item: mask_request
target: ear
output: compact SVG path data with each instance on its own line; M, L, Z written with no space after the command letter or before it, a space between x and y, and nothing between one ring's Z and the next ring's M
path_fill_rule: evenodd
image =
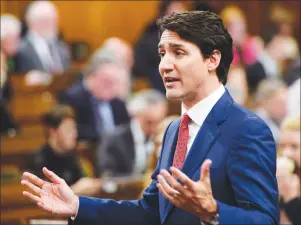
M216 50L213 51L213 52L207 60L208 62L207 67L208 65L208 71L211 72L216 71L216 70L220 63L221 58L221 54L220 51Z

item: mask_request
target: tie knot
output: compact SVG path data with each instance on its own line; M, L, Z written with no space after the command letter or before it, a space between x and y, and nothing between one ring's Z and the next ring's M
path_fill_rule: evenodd
M187 127L188 127L188 122L189 124L190 119L189 115L186 113L185 112L182 116L181 121L181 125L179 126L184 127L182 126Z

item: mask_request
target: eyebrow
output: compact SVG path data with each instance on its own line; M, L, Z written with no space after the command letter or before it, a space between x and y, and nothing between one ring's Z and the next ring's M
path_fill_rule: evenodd
M172 48L184 48L185 46L183 44L175 43L169 43L168 46ZM163 44L159 44L158 47L158 49L162 48L165 46Z

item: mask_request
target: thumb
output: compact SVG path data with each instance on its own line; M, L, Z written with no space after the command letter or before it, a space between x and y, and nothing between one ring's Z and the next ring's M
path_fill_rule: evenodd
M201 167L201 172L200 181L205 181L209 179L209 183L210 181L210 167L212 163L212 161L208 159L204 161Z
M54 184L58 184L62 183L63 179L62 179L53 172L49 170L45 167L44 166L42 170L44 174L44 175L50 179Z

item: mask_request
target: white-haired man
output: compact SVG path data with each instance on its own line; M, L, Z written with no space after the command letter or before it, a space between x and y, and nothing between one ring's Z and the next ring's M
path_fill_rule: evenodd
M103 143L100 149L97 153L97 157L98 173L104 176L118 176L138 174L142 174L146 171L148 164L148 156L150 156L154 149L153 140L154 135L155 135L159 125L167 115L167 99L163 94L155 90L146 90L138 93L129 101L128 108L130 114L132 118L130 123L128 124L118 126L114 131L106 135L103 141Z
M37 70L49 73L57 73L62 72L70 66L70 58L69 51L66 45L58 36L58 13L54 4L48 1L35 1L30 4L25 16L28 27L28 32L21 44L19 51L16 57L16 70L19 72L25 73L32 70Z
M19 46L20 38L21 24L19 20L14 16L9 14L3 14L5 15L1 15L1 51L6 57L11 56L13 56L17 51Z

